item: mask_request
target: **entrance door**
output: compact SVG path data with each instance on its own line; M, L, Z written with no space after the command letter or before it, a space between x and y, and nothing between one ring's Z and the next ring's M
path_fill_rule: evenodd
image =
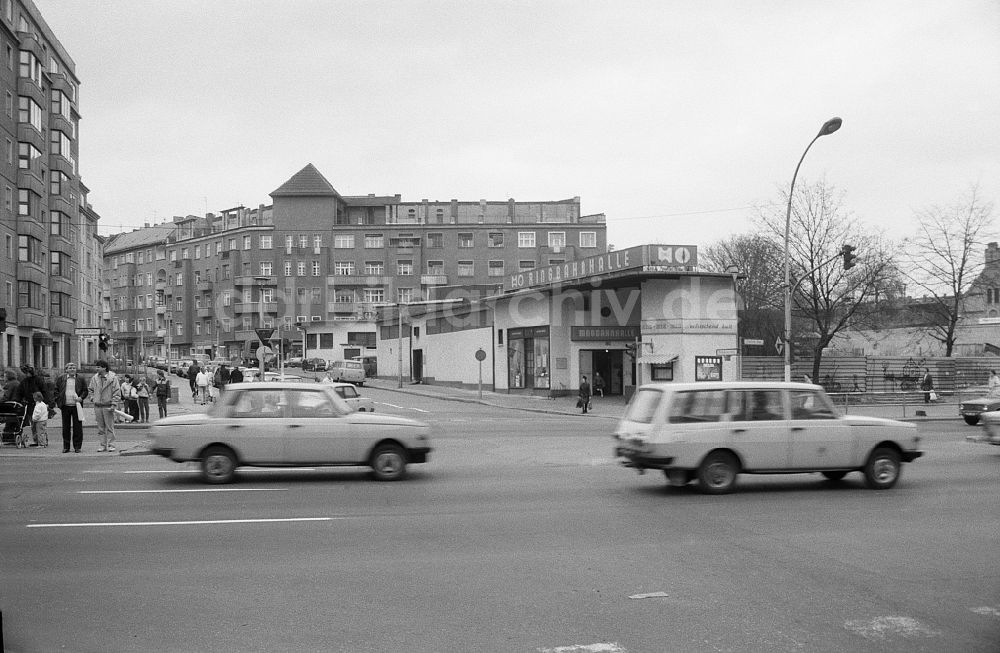
M414 349L412 352L412 376L414 381L421 381L423 376L422 367L422 349Z
M592 375L591 381L592 389L598 382L598 373L603 383L605 395L621 395L623 391L623 350L612 350L602 349L591 351L592 363Z

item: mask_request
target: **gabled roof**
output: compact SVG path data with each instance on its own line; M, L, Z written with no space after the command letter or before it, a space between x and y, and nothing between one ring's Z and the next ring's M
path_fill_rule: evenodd
M167 238L176 228L173 224L167 223L160 225L138 229L129 232L110 235L105 244L105 255L121 251L126 251L153 245L164 244Z
M270 193L271 197L280 196L327 196L340 197L339 193L335 190L327 179L310 163L293 176L276 190Z

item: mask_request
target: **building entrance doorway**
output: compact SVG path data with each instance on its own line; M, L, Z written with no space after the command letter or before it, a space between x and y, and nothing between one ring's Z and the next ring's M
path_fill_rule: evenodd
M633 382L633 372L624 368L625 357L622 349L600 349L598 350L581 350L580 355L580 364L581 374L587 375L594 393L599 395L595 388L599 385L598 374L603 382L603 395L622 395L624 391L624 384Z

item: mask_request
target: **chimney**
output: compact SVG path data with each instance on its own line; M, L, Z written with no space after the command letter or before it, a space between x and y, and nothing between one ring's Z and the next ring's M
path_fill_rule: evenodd
M988 265L1000 262L1000 250L997 242L989 242L985 252L985 263Z

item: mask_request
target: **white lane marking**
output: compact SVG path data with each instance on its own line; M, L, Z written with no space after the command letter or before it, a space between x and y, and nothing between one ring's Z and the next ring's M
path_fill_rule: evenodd
M305 522L330 521L347 519L343 517L305 517L303 518L269 518L218 520L163 521L137 522L100 522L78 523L55 523L29 524L26 528L93 527L147 526L194 525L211 525L234 524Z
M141 494L164 493L181 493L204 492L228 492L287 491L287 488L206 488L202 489L175 489L153 490L110 490L88 491L78 491L77 494Z
M982 607L970 608L971 611L977 614L983 615L990 616L1000 617L1000 608L991 606L984 606Z
M660 591L655 592L645 593L632 595L627 598L631 599L661 598L669 597L668 593Z
M845 622L844 627L855 634L867 639L873 639L884 640L891 636L899 636L904 638L927 637L938 637L941 633L930 628L912 617L898 616L884 616L868 620L852 620Z
M420 412L428 414L429 410L421 409L413 407L408 407L382 402L377 402L383 405L403 410L411 410Z
M560 646L552 648L537 648L538 653L626 653L626 650L617 643L596 643L587 645L578 645Z

